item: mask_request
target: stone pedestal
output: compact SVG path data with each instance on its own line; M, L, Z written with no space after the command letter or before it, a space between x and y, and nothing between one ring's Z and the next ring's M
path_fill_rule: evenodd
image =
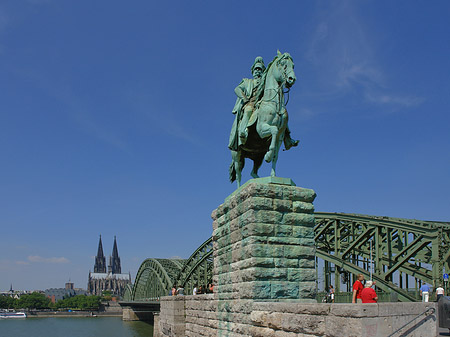
M313 190L295 186L291 179L270 177L251 180L233 193L212 214L213 221L214 267L214 292L218 300L286 301L293 300L300 302L315 303L316 287L315 279L314 212L313 201L316 195Z

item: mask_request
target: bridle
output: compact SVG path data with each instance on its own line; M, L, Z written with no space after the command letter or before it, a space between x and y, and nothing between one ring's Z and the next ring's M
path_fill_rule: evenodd
M289 94L291 86L287 86L286 84L287 82L287 78L286 67L283 67L283 71L281 71L281 73L283 81L278 84L278 88L276 89L264 89L267 90L276 90L275 94L272 98L268 99L264 99L264 101L272 101L276 96L280 94L280 91L283 95L287 93L287 99L284 103L284 106L288 106L287 105L289 101ZM292 61L290 57L283 54L279 59L275 61L275 64L279 70L281 65L282 66L281 62L284 60L289 59ZM286 87L287 91L282 91L283 87ZM280 95L280 101L279 103L281 108L281 99L282 95Z

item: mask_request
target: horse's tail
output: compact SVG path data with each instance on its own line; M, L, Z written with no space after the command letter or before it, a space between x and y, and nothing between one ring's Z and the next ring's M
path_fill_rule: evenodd
M229 179L232 184L236 179L236 173L235 164L234 159L230 165L229 170Z

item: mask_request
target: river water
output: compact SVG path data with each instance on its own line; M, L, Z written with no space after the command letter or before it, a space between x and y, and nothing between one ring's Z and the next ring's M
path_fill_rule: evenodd
M60 317L38 318L33 318L13 319L0 319L0 337L104 337L153 337L153 326L147 323L139 321L127 322L122 321L122 317Z

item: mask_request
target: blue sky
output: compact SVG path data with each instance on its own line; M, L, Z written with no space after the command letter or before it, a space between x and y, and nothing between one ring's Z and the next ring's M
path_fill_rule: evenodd
M450 3L446 1L285 1L281 3L270 1L131 1L4 0L0 2L0 229L0 289L43 289L63 286L70 278L76 286L86 288L88 271L93 268L100 233L106 256L111 254L115 234L124 272L130 271L133 277L144 258L188 257L212 232L210 213L236 188L228 180L228 167L232 159L226 145L233 120L234 89L243 77L249 77L254 58L260 54L268 64L278 49L292 55L298 80L291 91L288 107L292 136L300 140L300 146L280 155L277 176L292 178L298 186L313 188L317 193L316 211L357 213L429 220L449 221L450 131ZM269 176L270 166L264 163L259 175ZM242 175L249 179L249 162Z

